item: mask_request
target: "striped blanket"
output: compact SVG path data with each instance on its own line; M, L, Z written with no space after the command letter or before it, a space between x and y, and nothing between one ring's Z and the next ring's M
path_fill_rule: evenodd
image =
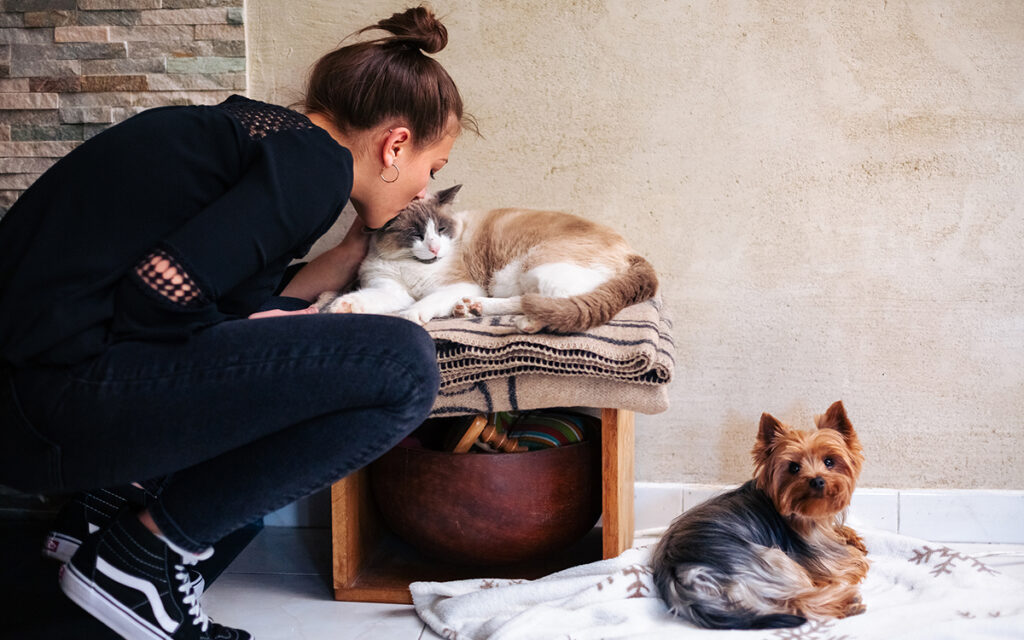
M436 416L567 406L584 406L628 409L650 414L662 412L668 407L667 390L674 369L674 347L671 336L672 325L659 298L626 308L606 324L579 334L522 334L514 325L514 315L461 319L447 318L432 321L425 326L435 341L441 373L441 390L431 415Z

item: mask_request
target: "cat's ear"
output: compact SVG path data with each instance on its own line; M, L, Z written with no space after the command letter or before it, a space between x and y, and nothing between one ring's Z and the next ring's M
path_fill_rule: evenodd
M441 191L435 194L437 204L442 206L450 204L454 201L456 195L463 185L460 184Z

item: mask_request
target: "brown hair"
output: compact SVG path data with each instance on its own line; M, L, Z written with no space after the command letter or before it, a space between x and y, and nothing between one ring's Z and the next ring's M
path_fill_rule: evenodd
M453 115L460 126L478 132L474 119L463 111L462 99L452 79L440 64L428 55L442 50L447 45L447 30L428 7L419 6L391 16L359 31L384 30L393 35L341 47L323 56L315 65L310 76L303 105L308 112L318 112L330 117L338 128L346 132L367 130L389 119L398 119L412 131L414 144L418 147L428 146L450 132L450 120Z

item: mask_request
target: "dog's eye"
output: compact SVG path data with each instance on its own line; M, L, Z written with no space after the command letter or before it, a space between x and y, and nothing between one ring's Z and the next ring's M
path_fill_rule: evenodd
M790 462L788 469L791 474L796 474L800 472L801 466L798 462Z
M823 462L824 462L825 467L830 469L834 467L835 463L832 457L826 457Z

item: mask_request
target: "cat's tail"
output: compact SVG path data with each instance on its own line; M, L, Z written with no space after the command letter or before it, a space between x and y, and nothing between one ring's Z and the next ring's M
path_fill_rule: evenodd
M556 332L565 333L581 332L606 323L619 312L628 306L646 301L654 296L658 287L658 278L653 266L644 258L638 255L631 255L628 259L628 269L623 273L615 276L588 293L566 298L549 297L538 294L527 294L522 297L522 305L525 315L537 324Z

